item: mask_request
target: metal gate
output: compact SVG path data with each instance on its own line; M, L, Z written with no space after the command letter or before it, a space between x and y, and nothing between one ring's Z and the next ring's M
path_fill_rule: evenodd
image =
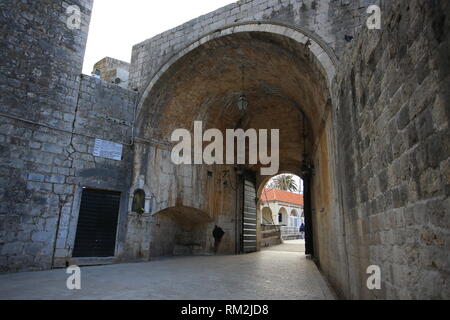
M72 257L111 257L115 255L116 236L117 232L118 215L120 206L120 199L121 193L119 192L91 189L83 189L82 196L74 248Z
M244 181L243 211L243 215L242 244L242 252L246 253L257 252L257 228L256 193L255 183L251 179L245 178Z

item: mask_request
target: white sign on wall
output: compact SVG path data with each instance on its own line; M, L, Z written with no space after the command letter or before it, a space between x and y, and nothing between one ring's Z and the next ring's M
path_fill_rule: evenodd
M109 141L98 139L96 139L93 154L95 156L110 159L121 161L122 157L123 145Z

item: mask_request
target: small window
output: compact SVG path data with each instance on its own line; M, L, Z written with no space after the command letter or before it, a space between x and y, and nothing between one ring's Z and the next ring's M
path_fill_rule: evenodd
M282 213L279 213L278 216L279 223L282 223L283 221L283 217Z
M141 214L145 212L145 193L143 190L139 189L134 192L132 207L132 211Z

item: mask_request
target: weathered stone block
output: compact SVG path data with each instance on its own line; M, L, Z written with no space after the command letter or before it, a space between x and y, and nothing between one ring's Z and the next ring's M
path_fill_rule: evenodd
M28 176L28 180L31 181L40 182L44 182L45 178L45 176L41 174L29 173Z
M41 232L36 232L32 234L32 241L40 242L44 242L51 241L54 235L54 232L48 231L39 231Z
M1 252L2 256L16 255L20 255L22 252L23 247L23 243L21 242L9 242L11 243L6 243L2 245L2 247Z

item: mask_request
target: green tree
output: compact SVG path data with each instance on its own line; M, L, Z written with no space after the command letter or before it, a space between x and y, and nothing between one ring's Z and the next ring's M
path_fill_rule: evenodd
M269 188L287 191L291 192L295 192L299 191L299 188L293 176L291 175L279 175L273 179L269 186Z

